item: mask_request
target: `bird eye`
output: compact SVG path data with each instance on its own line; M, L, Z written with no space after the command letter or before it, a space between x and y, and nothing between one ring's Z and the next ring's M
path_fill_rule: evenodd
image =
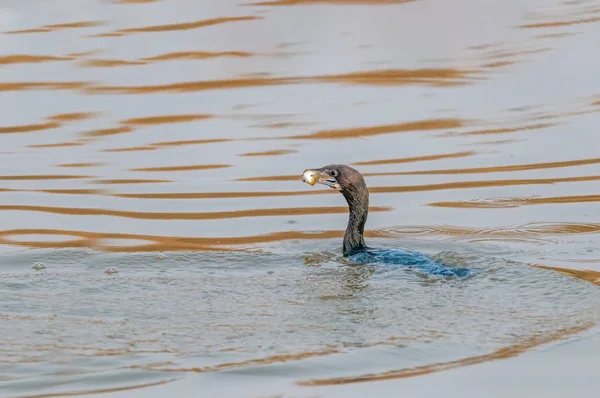
M331 170L330 175L335 178L338 176L338 172L335 170Z

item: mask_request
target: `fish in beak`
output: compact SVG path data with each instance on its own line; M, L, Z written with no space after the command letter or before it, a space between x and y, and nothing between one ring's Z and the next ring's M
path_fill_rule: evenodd
M342 189L336 179L324 171L316 169L308 169L303 172L302 181L312 186L318 183L329 187L338 190Z

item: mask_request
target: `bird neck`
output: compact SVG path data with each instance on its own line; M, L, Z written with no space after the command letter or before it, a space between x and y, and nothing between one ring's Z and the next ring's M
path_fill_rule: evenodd
M366 245L364 239L364 229L368 215L368 207L369 203L368 196L368 192L359 191L359 195L354 195L344 192L344 196L348 204L349 210L349 218L343 241L343 255L348 256L352 254L357 250L365 249Z

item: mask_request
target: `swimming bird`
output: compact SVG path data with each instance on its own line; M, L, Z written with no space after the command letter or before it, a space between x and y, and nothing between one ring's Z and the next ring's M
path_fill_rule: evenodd
M430 274L437 274L451 276L469 276L473 272L467 268L446 266L435 261L430 257L420 253L396 249L375 249L367 246L364 239L364 230L368 215L369 199L369 192L365 181L360 172L349 166L342 164L332 164L317 168L304 170L302 177L302 181L312 186L318 183L339 191L344 197L348 205L349 211L348 223L345 231L342 248L343 256L361 263L372 262L401 265L415 267Z

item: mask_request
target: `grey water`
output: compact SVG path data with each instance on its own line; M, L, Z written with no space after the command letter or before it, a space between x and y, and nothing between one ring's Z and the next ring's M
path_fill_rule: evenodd
M511 395L550 397L578 385L577 396L596 393L594 368L599 333L600 229L598 214L600 88L597 84L600 1L358 0L263 1L229 0L0 0L0 398L104 394L111 396L197 396L209 386L213 397L308 397L420 395L424 390L453 397L502 395L487 383L520 380ZM372 247L414 249L445 263L479 271L469 278L444 278L399 267L355 265L338 256L348 208L339 193L299 182L302 170L332 163L350 164L364 175L371 194L366 240Z
M299 381L317 378L350 377L452 361L489 353L539 337L561 338L560 333L600 321L600 291L595 285L555 271L537 268L482 253L470 253L458 244L453 252L446 245L408 248L431 251L435 260L451 265L466 266L479 272L468 279L424 274L403 266L351 265L339 255L339 240L325 240L318 243L296 242L283 248L244 252L103 253L84 249L44 249L13 252L0 257L0 334L4 336L0 354L0 388L6 397L128 387L166 380L185 373L230 372L235 383L236 373L262 375L266 383L269 379ZM399 242L375 239L372 245L400 249Z

